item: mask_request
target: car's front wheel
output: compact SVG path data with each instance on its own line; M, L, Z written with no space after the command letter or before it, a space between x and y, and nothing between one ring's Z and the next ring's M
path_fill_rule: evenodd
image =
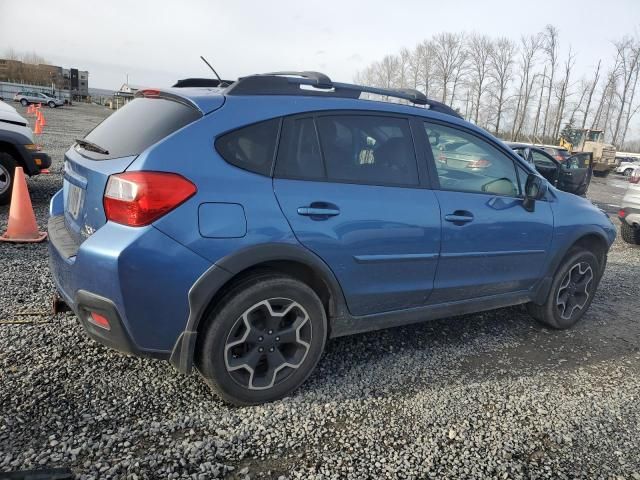
M311 288L296 279L278 274L265 273L245 280L232 288L205 320L205 326L200 335L196 360L199 371L211 387L223 400L236 405L249 405L272 401L288 395L302 384L314 369L323 351L327 332L327 321L323 304Z
M0 205L4 205L10 202L13 184L16 161L11 155L5 152L0 152Z
M594 297L601 274L601 267L595 255L587 250L576 248L569 252L558 268L554 276L546 302L542 305L528 304L530 314L539 321L555 329L565 329L571 327L579 321L588 309Z
M56 106L55 102L52 101L48 102L49 109L50 108L55 108Z
M21 105L24 107L26 107L28 104L29 103L28 100L27 100L23 98L23 99L20 100Z

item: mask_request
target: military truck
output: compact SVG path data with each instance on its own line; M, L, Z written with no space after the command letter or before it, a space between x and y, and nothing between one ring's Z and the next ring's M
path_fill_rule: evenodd
M591 152L593 160L593 174L597 176L606 176L613 169L617 166L616 153L615 147L611 144L604 143L604 130L577 128L573 128L568 124L561 133L559 141L559 145L569 150L572 154L583 152Z

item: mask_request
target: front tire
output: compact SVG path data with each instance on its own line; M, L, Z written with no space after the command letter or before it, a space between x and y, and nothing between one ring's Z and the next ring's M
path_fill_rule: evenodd
M48 102L49 109L50 108L55 108L56 106L56 104L52 101Z
M623 220L621 223L621 236L625 242L634 245L640 245L640 228L632 226L628 224Z
M230 290L206 319L204 330L200 334L196 362L199 371L213 390L225 401L235 405L253 405L271 401L284 397L299 387L313 371L323 352L327 333L327 321L323 304L313 290L305 284L288 276L266 273L243 281Z
M529 313L539 321L555 329L565 329L571 327L577 323L587 311L593 299L602 273L602 269L595 255L590 251L575 248L569 252L558 268L552 282L546 302L542 306L532 303L528 304Z
M0 205L4 205L10 203L11 195L14 182L14 178L16 163L15 159L9 154L5 152L0 152Z

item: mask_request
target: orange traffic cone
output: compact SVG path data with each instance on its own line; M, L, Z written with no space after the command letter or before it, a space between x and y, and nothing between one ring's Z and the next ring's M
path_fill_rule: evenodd
M43 127L47 125L45 115L41 113L40 115L40 119L41 127Z
M48 233L38 231L35 216L29 194L27 185L22 167L16 167L9 215L8 227L6 232L0 237L0 241L19 243L32 243L44 241Z
M40 135L42 132L42 126L39 120L40 119L36 119L33 132L34 132L34 135Z
M34 109L33 104L29 104L27 108L27 109L26 113L29 114L29 115L34 113Z

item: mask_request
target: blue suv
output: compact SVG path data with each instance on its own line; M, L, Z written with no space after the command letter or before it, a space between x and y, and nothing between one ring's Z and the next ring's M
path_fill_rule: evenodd
M554 328L568 328L582 317L592 301L616 232L608 217L583 198L557 190L505 144L464 120L452 109L413 90L380 89L334 82L317 72L280 72L245 77L225 85L146 90L75 143L65 154L63 189L51 199L49 224L50 264L58 291L91 337L122 352L168 360L181 372L189 373L194 366L223 400L240 405L257 404L285 396L304 382L320 359L327 338L524 303L534 317Z

